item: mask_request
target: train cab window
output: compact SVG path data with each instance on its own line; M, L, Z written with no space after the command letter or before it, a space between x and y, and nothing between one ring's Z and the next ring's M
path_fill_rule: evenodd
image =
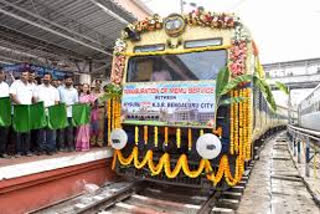
M177 81L204 80L215 80L220 69L227 65L227 50L217 50L211 51L197 52L173 55L145 56L138 56L132 57L129 61L127 76L127 82L144 82Z
M164 44L160 44L158 45L151 45L141 46L137 46L134 48L134 52L138 53L141 52L146 52L161 51L165 50L165 46Z
M190 48L203 47L214 46L218 46L222 45L222 38L218 38L214 39L199 40L187 41L185 43L185 48Z

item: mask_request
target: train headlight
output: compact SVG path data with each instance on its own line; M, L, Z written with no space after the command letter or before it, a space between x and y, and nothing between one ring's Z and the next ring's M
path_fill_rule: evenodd
M221 152L222 146L221 142L218 137L212 134L208 133L207 133L198 138L197 142L196 143L196 149L198 153L202 158L207 159L213 159L217 157Z
M124 130L122 129L116 129L112 131L111 134L110 139L111 137L111 146L115 149L119 150L123 149L126 145L128 140L128 136Z
M183 33L184 29L185 29L186 25L184 18L180 15L176 14L173 14L169 16L164 20L164 27L166 32L169 36L176 37Z

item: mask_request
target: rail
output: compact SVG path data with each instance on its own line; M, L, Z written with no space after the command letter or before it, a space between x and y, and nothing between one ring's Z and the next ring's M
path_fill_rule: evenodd
M292 152L294 157L297 157L297 162L300 164L302 161L302 156L304 153L305 165L305 175L306 177L310 177L310 165L312 160L314 160L313 169L316 170L316 156L319 152L320 142L320 132L318 132L313 130L302 128L290 125L288 125L288 132L291 138L289 148ZM302 147L304 148L304 152L302 151ZM313 147L310 146L313 145Z

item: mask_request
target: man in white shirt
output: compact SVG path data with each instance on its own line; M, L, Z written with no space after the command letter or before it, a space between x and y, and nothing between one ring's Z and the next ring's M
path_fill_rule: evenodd
M57 89L51 85L52 77L51 73L46 73L43 78L43 83L35 88L34 94L34 98L36 102L43 102L45 108L58 104L60 100L59 93ZM56 152L56 134L55 130L52 130L48 128L45 128L38 130L38 135L37 144L38 154L40 154L44 152L45 151L48 155L52 155L52 153Z
M6 158L8 157L6 149L8 142L8 135L9 127L0 127L0 158ZM0 65L0 98L7 97L9 97L9 88L8 84L4 81L5 79L5 74L2 67Z
M70 76L66 76L65 79L65 85L58 88L59 93L61 102L66 104L67 108L67 114L69 126L59 132L59 139L58 141L60 145L59 146L59 150L62 150L67 149L69 153L70 152L74 151L75 146L74 145L74 141L73 132L74 132L72 124L72 105L79 102L78 94L77 90L73 87L73 78Z
M21 74L20 79L13 82L11 86L9 91L13 104L17 104L30 105L32 104L33 91L32 86L28 83L29 73L27 70L25 70L21 72ZM25 132L27 133L17 133L16 152L16 157L20 157L22 155L32 156L32 154L30 151L30 132Z

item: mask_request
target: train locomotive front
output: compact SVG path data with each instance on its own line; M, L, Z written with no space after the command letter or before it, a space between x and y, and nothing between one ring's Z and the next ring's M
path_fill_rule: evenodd
M258 58L258 52L249 32L235 15L212 13L199 10L186 15L173 14L163 19L157 15L130 25L123 30L121 38L116 41L111 78L114 88L122 91L121 95L108 100L109 141L115 149L112 167L118 174L132 178L192 187L208 187L213 188L236 185L241 179L246 165L253 157L254 142L267 131L284 123L276 112L271 111L262 93L248 77L255 75L263 80L264 74Z

